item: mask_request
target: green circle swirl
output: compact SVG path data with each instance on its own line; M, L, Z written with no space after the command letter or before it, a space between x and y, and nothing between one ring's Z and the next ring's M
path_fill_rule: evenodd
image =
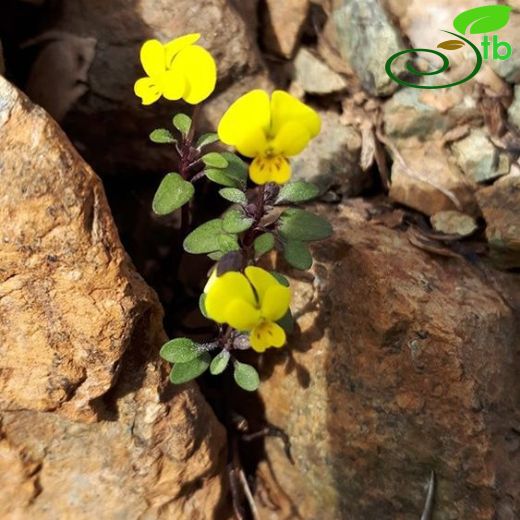
M419 71L411 64L407 62L407 68L409 72L417 76L427 76L439 74L446 71L449 66L449 60L447 56L437 50L429 49L407 49L394 54L387 61L385 65L386 72L391 79L401 85L413 88L430 89L446 88L455 86L466 82L473 78L479 71L483 62L482 56L477 46L463 36L459 34L448 31L442 31L461 39L465 42L474 50L476 57L476 63L474 68L468 76L458 81L449 84L432 86L428 85L421 85L414 83L410 83L400 79L393 72L391 68L394 61L400 56L408 53L423 52L433 53L441 58L443 62L442 66L434 71L426 72Z

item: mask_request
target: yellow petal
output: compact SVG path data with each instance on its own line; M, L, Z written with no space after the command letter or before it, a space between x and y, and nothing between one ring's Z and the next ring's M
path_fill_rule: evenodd
M305 149L311 138L307 127L295 121L292 121L282 126L280 130L270 144L274 153L288 157L296 155Z
M271 321L276 321L282 318L288 311L291 299L291 292L289 288L278 284L277 286L273 286L268 289L267 290L261 302L261 311L262 317L266 318Z
M151 77L159 75L165 72L166 68L166 54L164 46L159 41L154 39L155 40L147 40L141 48L140 57L142 65L147 75Z
M168 71L157 77L157 84L163 96L169 100L179 100L185 93L187 89L186 81L184 75L181 73L172 71Z
M264 269L256 266L249 266L245 268L245 274L248 279L252 285L257 295L259 301L261 306L265 294L268 289L280 285L278 281L274 276Z
M271 103L271 134L275 137L287 123L292 122L297 123L308 131L310 138L314 137L319 133L321 126L321 120L317 113L311 108L286 92L278 90L272 94Z
M222 117L218 126L218 131L219 139L224 143L236 147L239 152L249 157L253 157L265 150L267 142L266 135L270 127L270 102L268 94L262 90L253 90L237 99L228 109Z
M280 184L286 183L291 178L291 167L289 162L284 156L275 156L271 157L259 155L254 159L249 168L249 174L252 181L260 185L270 182L274 182Z
M258 352L262 352L269 347L282 347L286 341L285 331L277 324L272 322L263 322L253 329L250 335L250 341L252 348Z
M226 318L225 322L227 323L232 327L239 331L250 331L258 324L261 318L259 309L240 299L235 299L227 305L225 310Z
M171 68L172 62L175 56L183 49L188 46L192 45L200 39L200 34L195 33L184 35L173 40L164 45L166 54L166 66L168 69Z
M242 300L252 306L256 306L256 299L251 285L245 276L238 272L228 272L217 278L210 286L205 301L206 312L210 318L219 323L225 323L227 318L226 309L227 305L237 299Z
M174 59L170 70L175 74L183 75L186 79L187 88L183 98L187 103L193 104L197 104L203 101L214 91L217 77L217 71L215 61L209 52L202 47L192 45L181 50Z
M156 84L153 79L146 77L148 78L141 78L137 80L134 86L134 91L136 95L142 99L142 105L149 105L153 103L158 100L161 96L161 92Z

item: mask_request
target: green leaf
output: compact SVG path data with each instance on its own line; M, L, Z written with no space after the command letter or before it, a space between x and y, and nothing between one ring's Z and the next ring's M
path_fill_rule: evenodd
M278 272L274 271L270 271L270 274L277 279L278 282L282 285L286 287L288 287L290 286L290 282L289 281L285 276Z
M316 197L320 191L316 185L303 181L298 181L284 185L280 190L278 196L274 204L279 204L285 202L302 202L310 200Z
M186 181L177 173L169 173L163 178L155 195L152 204L153 211L159 215L166 215L174 211L182 206L192 198L194 193L194 187L190 182Z
M208 168L205 172L206 176L215 183L230 187L245 189L248 177L248 165L237 156L230 152L225 152L221 154L228 161L228 165L225 169Z
M294 267L301 270L308 270L312 266L313 260L307 245L303 242L295 240L289 240L284 246L284 251L283 253L284 257L289 264Z
M210 371L212 375L217 375L222 373L226 368L228 364L230 357L230 353L226 350L222 350L212 361L210 367Z
M155 129L150 133L149 137L152 142L161 144L170 143L174 143L175 139L171 132L166 129Z
M197 344L188 338L176 338L169 341L163 345L160 351L160 356L167 361L171 363L179 362L182 363L188 362L197 357L200 353L198 350L198 344Z
M206 311L205 304L206 294L204 293L202 293L199 298L199 309L201 313L205 318L209 318Z
M218 261L225 255L225 253L221 251L217 251L210 253L207 255L211 260Z
M240 250L240 245L239 247L237 236L235 235L230 235L222 234L218 236L219 248L219 252L226 253Z
M170 381L175 384L181 384L187 382L196 378L206 371L211 362L211 356L208 352L204 352L197 357L188 362L182 363L176 363L174 364L170 373Z
M174 115L173 122L173 126L178 130L185 136L187 135L191 127L192 121L188 115L181 113Z
M223 188L219 190L219 194L226 200L235 203L244 205L247 204L247 198L244 192L236 188Z
M230 209L224 214L223 219L223 228L226 232L233 233L240 233L250 228L254 221L254 219L245 216L242 210L235 209Z
M489 5L474 8L463 12L455 18L453 24L456 30L463 34L470 28L469 34L479 34L497 31L508 24L512 7L503 5Z
M184 241L183 246L186 252L194 254L210 253L220 250L219 237L223 232L222 223L222 219L213 219L203 224L195 229L188 235Z
M207 167L214 168L222 169L227 167L229 163L223 155L219 153L215 152L211 152L206 154L201 158L204 163Z
M287 334L292 334L292 333L294 329L294 319L292 315L290 308L285 315L279 320L278 319L277 324L281 326Z
M258 373L253 366L235 361L234 366L234 379L238 386L247 391L255 391L259 386L260 382Z
M275 238L273 234L268 232L260 235L255 239L253 245L254 245L255 257L258 258L263 255L267 253L273 249L275 245Z
M284 211L280 217L278 223L278 228L281 235L286 238L303 241L308 241L321 240L329 237L332 233L332 228L329 222L318 216L304 210L296 208L291 208Z
M202 135L201 135L196 144L196 148L200 149L216 142L219 140L218 135L215 133L206 133Z
M213 182L220 185L230 187L236 188L240 188L241 186L240 182L229 175L223 170L219 169L211 168L207 168L204 172L207 178Z

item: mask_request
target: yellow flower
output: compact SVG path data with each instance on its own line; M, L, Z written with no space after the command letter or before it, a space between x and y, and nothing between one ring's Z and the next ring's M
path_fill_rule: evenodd
M173 40L164 45L157 40L148 40L143 44L140 54L141 62L148 77L138 79L134 86L134 93L141 98L144 105L150 105L156 101L162 96L169 100L177 100L182 99L191 104L198 104L209 96L215 88L217 74L215 61L209 52L203 48L193 44L200 38L200 34L189 34Z
M291 166L287 158L299 154L320 131L321 123L319 116L314 110L284 91L274 91L271 97L263 90L253 90L236 100L223 115L218 127L218 134L221 141L236 148L244 156L254 158L249 170L251 179L258 184L264 184L271 182L282 184L288 181L291 175Z
M226 323L237 330L250 332L250 341L252 348L259 352L263 352L267 347L282 347L287 339L284 330L275 322L283 317L288 311L291 297L290 289L279 283L274 276L263 269L255 266L250 266L245 269L245 275L239 272L228 272L218 277L212 275L206 287L205 309L208 316L218 323Z

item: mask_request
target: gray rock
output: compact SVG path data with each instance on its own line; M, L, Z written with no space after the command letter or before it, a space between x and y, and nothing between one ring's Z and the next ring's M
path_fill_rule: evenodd
M452 151L459 166L464 173L476 182L484 182L509 173L510 163L507 154L500 154L497 149L489 139L486 132L482 129L473 129L467 137L454 143L452 147Z
M305 92L312 94L325 95L340 92L346 89L347 83L345 79L334 71L327 65L306 48L301 48L294 61L295 74L293 79L302 87Z
M361 138L358 132L352 127L341 124L339 116L332 112L324 112L320 114L322 119L322 129L320 135L314 139L306 149L292 161L294 178L316 183L323 192L332 187L345 196L356 196L370 183L370 175L362 172L359 165L361 146Z
M405 138L413 136L425 139L435 132L439 132L443 134L456 126L459 122L480 121L481 115L474 98L464 93L462 89L457 88L443 89L433 92L411 88L405 88L397 92L384 104L383 115L386 134L392 138Z
M373 95L387 95L393 93L399 86L389 78L385 71L385 63L391 55L405 48L399 33L391 22L388 15L381 5L378 0L366 0L362 2L354 0L335 0L332 17L336 32L338 47L342 55L358 75L364 88Z
M478 229L478 225L473 217L457 211L442 211L432 216L430 220L434 229L439 232L452 235L458 235L462 237L468 236L474 233Z
M515 86L515 91L514 100L508 111L509 121L519 129L520 129L520 85Z
M490 54L489 64L498 75L510 83L518 83L520 79L520 14L511 12L510 20L506 27L499 30L498 37L499 41L508 42L512 48L512 54L510 58L506 60L497 60L493 59L492 50L490 46Z

